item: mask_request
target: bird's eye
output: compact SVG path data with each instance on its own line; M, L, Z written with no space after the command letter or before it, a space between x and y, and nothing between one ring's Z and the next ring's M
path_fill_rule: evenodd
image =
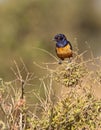
M55 37L55 39L58 39L58 37Z
M60 37L60 40L63 40L63 37Z

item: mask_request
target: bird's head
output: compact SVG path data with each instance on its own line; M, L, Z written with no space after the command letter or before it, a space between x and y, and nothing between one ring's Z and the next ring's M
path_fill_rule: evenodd
M56 36L55 34L54 41L58 42L62 42L62 41L66 40L66 38L64 34L57 34Z

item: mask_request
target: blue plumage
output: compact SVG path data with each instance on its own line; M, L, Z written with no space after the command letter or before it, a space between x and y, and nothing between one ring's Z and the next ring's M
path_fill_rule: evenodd
M56 44L56 47L63 47L67 45L68 43L69 42L65 39L66 40L63 39L62 41L58 41Z

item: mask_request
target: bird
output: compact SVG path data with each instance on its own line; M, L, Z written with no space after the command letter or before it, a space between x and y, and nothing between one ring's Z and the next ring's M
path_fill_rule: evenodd
M59 63L60 65L65 58L69 58L69 60L72 56L73 58L73 49L71 43L69 42L64 34L56 34L53 39L56 43L56 47L55 50L56 48L56 53L60 60L59 59Z

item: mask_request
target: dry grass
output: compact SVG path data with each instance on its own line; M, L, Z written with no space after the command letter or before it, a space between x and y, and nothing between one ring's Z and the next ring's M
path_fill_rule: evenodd
M65 61L62 65L58 65L57 62L49 63L44 63L40 65L34 62L34 63L39 69L43 69L47 72L39 79L40 83L39 90L41 90L37 92L34 90L28 92L38 99L38 103L34 103L31 107L33 106L33 112L30 108L30 105L27 104L27 98L25 90L25 87L31 85L31 81L35 78L34 73L30 73L22 60L21 61L22 65L21 67L14 61L15 66L12 70L15 76L15 80L8 82L4 82L1 78L0 83L0 110L1 108L0 114L1 118L0 122L0 126L2 130L8 129L13 130L69 130L99 130L101 127L101 98L96 95L95 88L101 89L101 68L100 70L101 59L100 57L96 58L92 57L92 58L86 61L83 60L83 54L75 56L70 63ZM41 91L43 91L43 98L41 95Z

